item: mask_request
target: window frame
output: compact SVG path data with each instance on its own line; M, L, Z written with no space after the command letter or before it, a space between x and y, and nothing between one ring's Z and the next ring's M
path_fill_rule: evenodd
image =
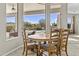
M15 17L15 27L17 29L15 32L17 32L17 36L16 37L9 37L7 38L7 36L6 36L6 41L16 39L20 36L18 35L18 19L17 19L17 13L18 11L17 8L18 8L18 5L17 5L18 3L16 3L16 5L17 7L16 7L16 13L14 13L12 15L10 15L6 13L6 22L5 23L6 23L6 27L7 27L7 17ZM6 6L6 11L7 11L7 6ZM5 36L7 31L5 31ZM9 3L6 3L6 5ZM15 3L14 3L15 4ZM7 30L7 29L6 30Z

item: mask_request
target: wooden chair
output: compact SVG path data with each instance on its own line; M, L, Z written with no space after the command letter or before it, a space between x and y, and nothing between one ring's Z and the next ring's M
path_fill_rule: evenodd
M60 44L60 40L59 39L60 39L60 32L59 32L59 29L54 29L54 30L51 29L51 33L50 33L50 41L52 42L48 44L51 44L51 45L49 45L49 48L53 48L53 46L52 45L54 45L57 48L55 49L55 53L58 56L59 55L59 44ZM52 53L53 51L51 51ZM52 50L52 49L51 49Z
M58 57L59 49L59 30L54 30L52 31L51 29L50 39L48 41L47 45L43 45L42 48L42 52L47 51L49 56L53 55L51 54L56 54ZM45 55L44 52L43 54Z
M22 33L23 39L23 54L22 52L23 56L25 52L27 57L28 50L30 50L34 52L36 51L37 53L37 45L34 43L30 43L28 37L27 39L28 34L27 36L25 31L24 29Z
M61 56L61 52L64 51L65 51L65 52L68 57L67 48L68 42L69 30L67 29L61 29L60 32L60 54Z

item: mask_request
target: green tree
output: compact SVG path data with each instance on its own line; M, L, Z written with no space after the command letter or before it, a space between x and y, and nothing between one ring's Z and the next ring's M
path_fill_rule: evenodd
M24 25L25 30L26 29L30 29L32 26L30 22L25 22Z
M12 30L15 30L15 26L7 26L6 29L7 27L6 31L9 32Z
M39 23L42 29L45 29L46 23L45 19L41 19L40 18Z
M56 23L52 23L52 26L57 26L57 24Z

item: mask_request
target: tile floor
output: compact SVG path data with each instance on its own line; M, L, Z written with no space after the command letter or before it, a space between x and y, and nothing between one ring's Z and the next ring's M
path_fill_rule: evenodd
M68 47L68 55L71 56L79 56L79 35L71 35L69 36ZM22 47L13 52L7 55L10 56L22 56L22 50L23 48ZM36 56L36 53L30 52L30 50L28 56ZM65 53L63 52L62 56L65 56Z

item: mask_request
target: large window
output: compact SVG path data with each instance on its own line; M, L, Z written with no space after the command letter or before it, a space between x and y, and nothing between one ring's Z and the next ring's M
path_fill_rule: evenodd
M37 3L35 4L36 3L32 4L29 3L29 4L24 4L24 14L23 19L24 17L23 21L24 19L24 28L30 32L33 31L31 32L35 32L35 34L41 33L39 34L44 33L45 33L46 25L45 15L44 10L45 10L45 6L46 5ZM30 5L30 7L34 7L32 8L28 8L29 6ZM27 8L29 9L26 9Z
M6 4L6 38L8 39L13 38L18 36L18 29L17 16L17 4L12 4L14 3L10 4Z
M40 33L43 32L41 33L45 32L46 22L45 21L45 17L44 16L46 15L42 14L36 15L38 14L34 15L24 15L24 28L27 30L35 30L37 34L38 33Z

